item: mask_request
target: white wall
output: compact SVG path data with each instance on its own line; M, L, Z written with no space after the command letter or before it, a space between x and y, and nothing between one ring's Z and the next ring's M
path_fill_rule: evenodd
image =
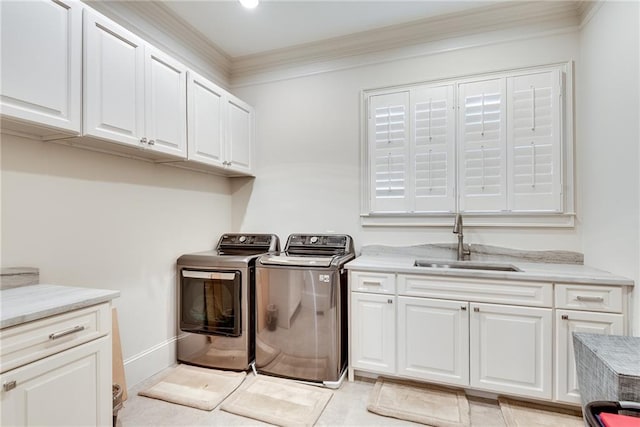
M108 155L53 143L47 143L1 134L1 232L2 266L30 266L40 268L41 282L77 286L120 290L121 297L113 301L118 313L127 381L130 386L175 362L176 310L176 258L182 254L212 248L220 235L231 228L231 197L228 179L191 171Z
M581 72L577 74L577 132L578 178L582 183L582 229L584 245L585 263L632 278L640 285L640 176L638 172L640 139L640 85L639 49L640 5L636 2L603 2L592 18L583 28L580 35L580 60L577 67ZM640 291L635 291L635 304L634 335L640 335Z
M234 228L249 231L265 230L278 233L282 239L293 232L335 232L352 234L358 247L367 244L407 245L434 242L456 242L451 228L364 228L360 226L359 210L360 186L360 91L367 89L526 66L570 61L579 53L577 31L564 34L451 50L414 58L239 88L236 94L256 107L256 181L234 189ZM468 228L465 234L468 242L531 249L563 249L581 251L580 235L577 229L478 229Z

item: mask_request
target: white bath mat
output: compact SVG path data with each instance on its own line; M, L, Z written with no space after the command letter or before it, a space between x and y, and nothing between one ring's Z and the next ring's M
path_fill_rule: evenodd
M500 397L499 402L504 420L507 426L520 427L536 426L545 427L584 427L584 422L582 416L578 415L576 411L569 410L561 411L558 408L557 412L548 407L504 398Z
M232 395L223 402L221 409L225 411L268 423L281 426L313 426L322 413L325 407L333 395L332 391L318 387L296 383L291 380L259 375L250 378Z
M384 378L378 378L370 395L367 409L371 412L390 417L438 427L458 427L470 425L469 404L463 391L443 388L418 383L401 381Z
M179 365L173 369L161 380L154 385L137 393L140 395L205 410L212 410L217 406L241 384L246 376L246 372L223 371L186 365Z

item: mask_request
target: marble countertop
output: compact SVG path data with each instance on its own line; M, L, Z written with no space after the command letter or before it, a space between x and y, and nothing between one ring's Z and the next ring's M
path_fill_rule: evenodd
M50 316L106 302L119 297L120 291L45 284L38 284L0 290L0 330L9 327Z
M634 280L580 264L560 264L523 262L511 259L500 261L495 260L491 262L483 261L472 261L479 264L484 263L495 264L496 262L513 265L521 270L516 272L444 268L418 267L414 266L414 262L418 259L424 259L428 257L403 254L394 255L388 254L382 254L362 255L346 264L345 268L352 270L358 270L444 276L449 277L493 279L506 280L535 281L600 285L633 286Z

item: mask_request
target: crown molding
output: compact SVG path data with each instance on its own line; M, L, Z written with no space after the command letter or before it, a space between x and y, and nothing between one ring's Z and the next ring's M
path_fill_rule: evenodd
M584 27L591 19L597 12L603 4L603 0L579 0L577 7L580 19L580 28Z
M224 52L189 24L171 12L171 10L159 1L113 1L83 0L87 5L112 19L150 43L181 60L203 75L213 79L222 86L229 86L232 70L231 58Z
M578 1L543 2L539 1L511 1L474 9L465 12L445 15L358 33L354 34L243 57L233 58L231 62L231 82L234 87L242 86L260 81L272 80L287 70L288 78L357 66L358 58L361 58L361 65L388 61L388 53L397 50L408 50L412 47L442 42L447 40L462 39L481 34L496 34L512 31L511 39L521 37L522 31L531 34L574 29L579 25ZM408 57L405 55L395 55L395 58ZM509 38L502 33L502 39ZM417 56L414 51L409 56Z

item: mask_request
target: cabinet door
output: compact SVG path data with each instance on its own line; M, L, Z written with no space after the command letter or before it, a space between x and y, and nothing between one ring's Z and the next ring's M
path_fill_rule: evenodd
M414 378L432 380L461 385L468 385L469 379L469 332L468 303L459 301L437 300L422 298L398 297L398 374Z
M223 98L224 90L194 72L188 71L188 94L188 159L199 162L222 167L223 163L223 110L225 105Z
M547 399L552 398L552 314L550 309L471 303L470 338L470 383L472 387L494 391Z
M370 294L353 292L351 296L352 321L351 330L351 364L353 368L382 373L395 373L395 297L377 294Z
M186 159L186 147L187 137L186 122L187 118L186 77L187 70L185 66L169 56L147 44L145 48L145 136L150 149Z
M84 14L84 134L128 145L147 147L140 141L144 134L144 45L141 39L100 15L85 9Z
M556 310L556 350L555 359L556 363L555 400L571 403L581 403L577 378L572 335L574 332L611 335L612 334L623 334L623 316L619 314L599 313L579 311Z
M0 77L1 109L3 115L77 133L80 133L81 94L82 22L81 15L82 11L80 2L40 0L38 1L4 1L0 3L0 35L2 56Z
M248 173L251 171L252 162L253 128L253 108L242 101L228 94L227 100L226 152L225 157L228 165L231 169Z
M40 426L44 425L77 426L108 426L112 425L111 356L111 337L107 336L10 371L0 375L0 383L4 385L1 403L1 425L6 426ZM15 388L7 389L7 384L15 384Z

